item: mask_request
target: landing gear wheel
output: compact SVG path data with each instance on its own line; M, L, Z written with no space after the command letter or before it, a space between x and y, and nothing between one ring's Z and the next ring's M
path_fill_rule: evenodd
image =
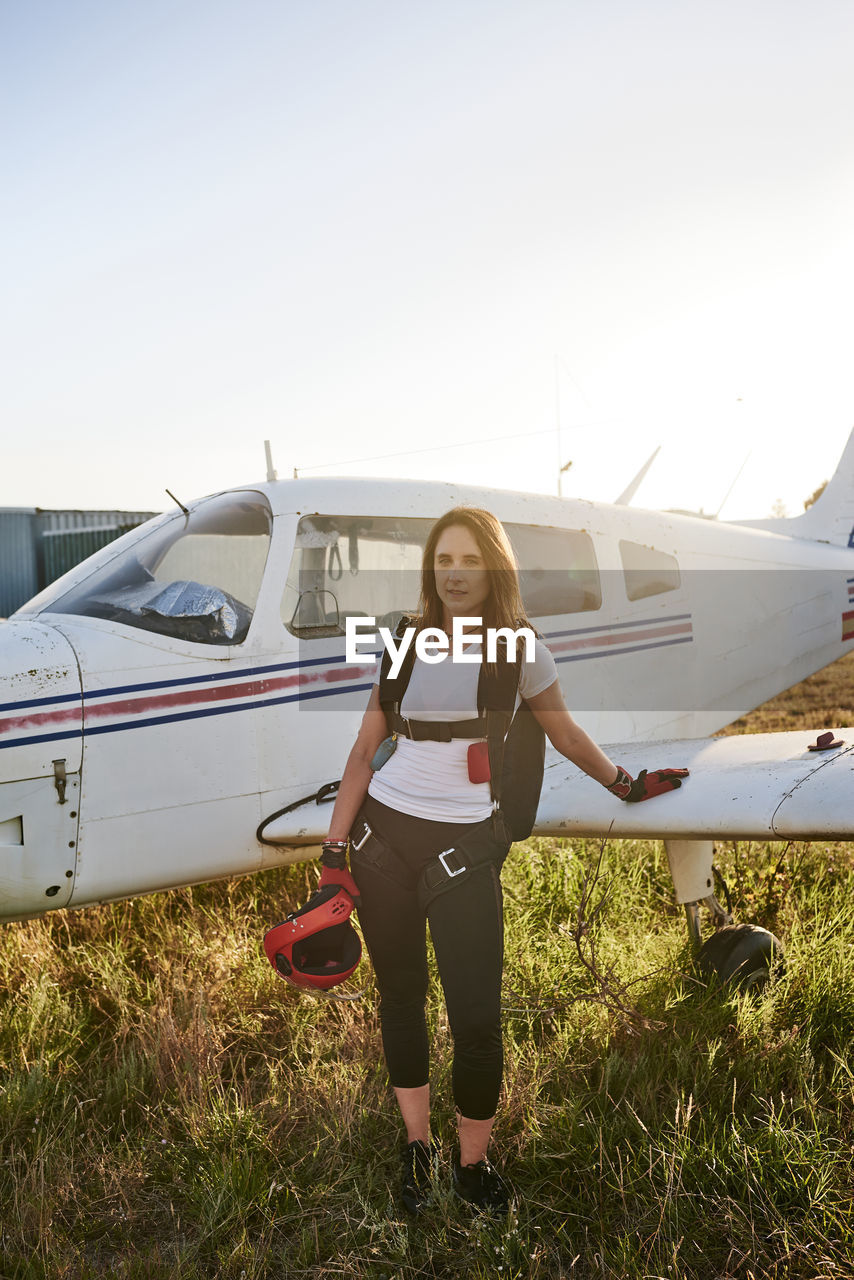
M783 947L778 938L766 929L750 924L726 925L717 931L703 944L698 954L699 963L708 976L715 976L723 983L731 985L743 992L759 990L766 985L772 973L781 972L783 965Z

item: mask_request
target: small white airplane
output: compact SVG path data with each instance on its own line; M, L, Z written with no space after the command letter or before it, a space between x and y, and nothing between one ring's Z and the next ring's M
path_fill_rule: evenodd
M541 834L665 838L677 900L685 905L692 934L700 938L699 905L710 907L719 926L728 919L712 893L712 841L723 838L842 839L854 836L854 729L837 728L826 749L813 750L819 731L713 739L709 735L847 652L854 643L854 431L820 500L798 518L736 524L598 503L437 483L351 479L271 481L202 498L134 529L53 583L0 627L0 919L12 920L260 870L317 855L329 813L315 799L340 777L370 689L376 657L345 664L345 621L356 614L387 625L416 606L421 547L432 520L460 502L487 507L505 523L518 556L528 613L554 653L567 702L579 722L627 769L688 766L691 782L664 800L624 806L550 749L536 830Z

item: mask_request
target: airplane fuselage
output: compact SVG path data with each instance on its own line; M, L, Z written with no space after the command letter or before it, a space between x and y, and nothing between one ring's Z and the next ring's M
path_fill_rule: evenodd
M207 498L136 529L80 565L0 627L0 919L22 917L255 870L301 856L325 829L322 808L287 848L275 850L256 840L257 825L271 812L341 776L373 679L375 659L369 652L358 665L344 662L344 623L354 614L391 622L417 605L419 553L431 521L460 502L489 508L505 523L518 556L528 614L554 654L567 703L578 721L601 743L706 736L841 655L853 644L854 553L842 547L684 516L448 484L367 480L294 481L264 484Z

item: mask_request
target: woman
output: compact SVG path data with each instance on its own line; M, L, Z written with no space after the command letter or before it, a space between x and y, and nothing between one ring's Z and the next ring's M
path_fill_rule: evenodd
M407 1134L401 1193L406 1208L417 1213L428 1196L431 1169L429 1059L425 1004L428 981L425 912L417 894L423 871L451 846L490 836L493 810L490 782L471 766L473 741L460 736L444 741L406 737L407 725L477 720L480 666L472 644L473 661L414 662L393 737L380 701L379 675L343 775L323 850L321 885L341 884L360 900L359 918L380 991L380 1018L386 1063ZM453 1092L457 1110L459 1145L452 1170L456 1194L479 1208L506 1210L510 1189L486 1157L499 1098L503 1066L500 1007L503 954L503 917L499 869L510 843L498 839L494 856L429 905L429 924L454 1042ZM487 511L459 506L438 519L427 538L422 565L420 630L436 628L450 638L455 618L479 618L478 635L490 627L517 628L526 624L512 547L500 522ZM572 719L565 705L552 655L538 638L533 662L521 661L518 691L557 750L622 799L641 799L679 785L685 770L664 771L633 782ZM349 842L352 876L345 868Z

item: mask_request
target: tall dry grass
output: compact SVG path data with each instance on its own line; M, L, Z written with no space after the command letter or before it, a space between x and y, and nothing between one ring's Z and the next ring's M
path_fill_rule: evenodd
M851 846L726 844L717 851L740 917L772 927L787 943L787 971L760 996L749 999L706 986L695 971L660 844L533 839L515 848L506 868L507 958L505 985L506 1088L494 1148L517 1192L517 1210L502 1222L472 1219L459 1209L443 1179L424 1218L409 1221L394 1204L400 1131L382 1067L374 996L346 1005L303 997L275 977L259 951L263 930L307 897L316 873L308 866L4 927L0 937L0 1275L6 1280L84 1280L94 1276L229 1280L572 1277L813 1280L854 1275L854 1067L854 858ZM853 721L852 656L749 718L744 726L782 727L794 715L821 729ZM447 1162L455 1130L449 1092L451 1047L438 989L431 992L436 1131Z

